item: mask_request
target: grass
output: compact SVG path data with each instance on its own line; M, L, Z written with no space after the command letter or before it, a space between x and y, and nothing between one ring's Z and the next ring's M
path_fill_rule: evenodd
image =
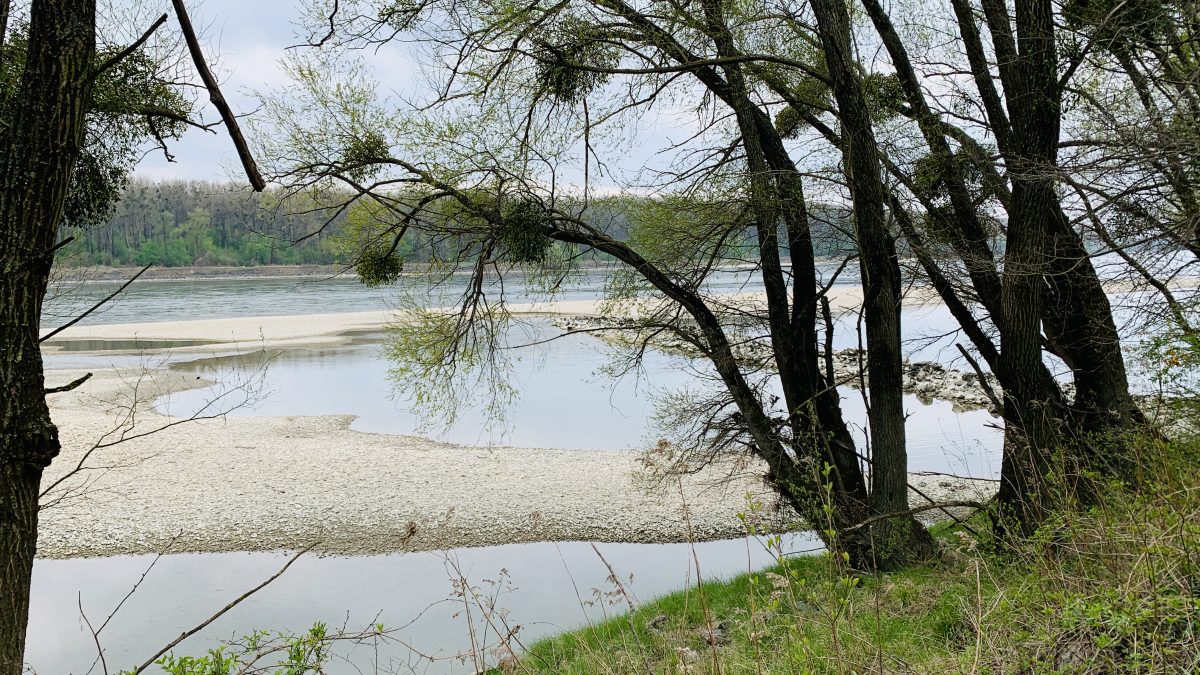
M978 596L994 594L993 579L971 575L966 558L956 556L935 567L914 569L885 576L846 575L829 555L782 558L772 569L691 587L642 605L632 613L538 642L520 659L519 672L592 673L758 672L763 673L830 672L869 671L924 670L937 672L956 661L972 631L971 616Z
M1138 490L1106 489L1101 503L1066 508L1021 548L989 551L986 542L950 526L934 528L947 553L938 564L885 575L854 574L830 555L783 557L769 570L696 586L647 602L629 614L537 642L517 660L509 659L497 673L614 673L1179 673L1200 672L1200 468L1193 445L1160 447ZM972 524L986 530L982 517Z
M1088 504L1064 502L1031 539L1000 549L987 537L987 518L975 517L967 530L944 524L932 529L945 553L937 563L888 574L861 574L847 568L841 559L829 554L799 557L781 555L775 538L776 564L771 569L689 587L634 608L628 613L523 647L492 595L479 592L456 570L462 603L475 606L488 624L472 626L472 652L462 655L460 665L492 663L494 673L616 674L849 673L1122 673L1152 675L1200 672L1200 439L1183 444L1149 440L1137 454L1140 474L1127 485L1090 483ZM319 673L330 652L309 650L339 641L393 640L392 632L379 625L359 635L327 635L322 625L320 639L286 635L273 638L286 652L288 669L273 671L250 667L277 653L235 642L204 658L176 663L178 675L230 675L235 672ZM632 604L613 570L613 589L598 600L616 605Z

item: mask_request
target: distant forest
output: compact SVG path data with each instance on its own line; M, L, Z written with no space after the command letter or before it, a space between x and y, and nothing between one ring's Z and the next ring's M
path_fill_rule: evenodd
M293 214L277 207L278 194L237 191L225 184L175 181L158 182L132 181L107 222L96 226L70 229L76 240L67 250L63 262L72 266L141 266L152 263L168 267L197 266L242 266L292 264L331 264L337 260L337 239L344 217L338 219L323 233L296 243L299 239L320 229L327 215L319 212Z
M347 214L280 204L280 193L271 191L259 194L216 183L175 181L153 182L137 180L132 181L106 223L84 228L68 228L75 241L63 251L62 264L73 267L154 265L170 267L286 265L318 265L348 262L354 257L347 243ZM610 236L624 241L629 238L628 200L612 199L597 200L590 209ZM817 254L834 255L853 248L849 237L827 223L814 225L820 250ZM450 242L407 241L401 251L406 262L427 262L438 248L451 246ZM846 223L848 214L833 207L819 210L831 220ZM321 231L326 219L332 218L328 226ZM752 247L750 233L746 244Z

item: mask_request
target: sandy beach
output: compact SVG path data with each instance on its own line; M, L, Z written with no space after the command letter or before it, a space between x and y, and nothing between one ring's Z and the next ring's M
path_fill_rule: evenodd
M770 531L795 526L795 517L762 482L762 467L753 462L735 466L730 460L681 479L651 480L634 452L464 446L441 443L421 437L364 433L349 429L353 416L289 417L232 417L185 421L155 413L151 402L163 394L208 384L165 367L148 373L132 370L101 370L78 390L50 396L52 414L61 431L64 450L46 474L44 486L67 477L44 498L38 555L51 558L157 552L170 544L172 551L247 551L289 549L310 545L325 553L362 554L549 540L668 542L741 536L749 500L764 504L755 517ZM49 354L66 340L201 340L207 344L169 348L162 352L199 355L241 349L291 349L343 343L397 320L389 311L72 327L45 345ZM969 484L936 477L914 477L914 484L932 497L976 498L990 491L988 482ZM582 301L513 307L516 314L595 314L596 302ZM46 381L51 387L76 379L83 371L49 370ZM129 440L93 450L84 463L89 470L69 474L98 441L105 445L123 436ZM853 304L854 288L838 299Z

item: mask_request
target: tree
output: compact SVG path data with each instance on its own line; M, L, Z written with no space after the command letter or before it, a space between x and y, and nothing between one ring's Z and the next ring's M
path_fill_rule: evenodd
M826 52L803 18L779 15L764 5L703 1L693 10L673 3L651 9L618 0L594 0L523 8L491 3L396 5L379 12L335 10L313 39L321 45L385 44L404 30L451 61L437 103L449 118L446 124L402 120L373 104L372 86L353 65L342 71L327 55L293 59L291 67L299 85L267 103L282 132L265 151L283 159L274 174L295 191L349 189L347 201L366 200L391 213L374 239L393 242L381 249L363 249L376 268L412 232L455 244L438 273L462 269L472 274L470 288L456 317L430 317L425 338L407 332L413 385L434 381L487 351L494 332L479 325L504 319L503 297L493 300L484 278L526 266L547 267L552 242L570 245L566 265L588 251L609 255L656 293L653 302L623 322L642 344L665 332L692 346L711 363L721 389L687 406L692 421L701 420L692 450L700 454L717 450L749 451L767 463L770 478L789 502L857 566L873 570L897 567L932 554L933 542L907 511L898 318L900 285L894 247L879 200L884 192L862 172L877 160L834 143L854 165L856 219L871 302L868 314L873 401L872 490L868 490L859 451L843 417L828 350L834 327L822 302L830 281L819 273L813 236L818 211L808 205L805 169L798 165L761 97L808 80L818 106L827 107ZM718 145L694 148L662 181L675 207L650 218L636 207L626 212L633 225L631 240L622 242L589 208L588 191L573 199L553 187L559 166L580 143L586 167L593 164L592 136L623 115L636 115L673 95L697 102L705 114L704 131L720 138ZM717 263L734 257L747 232L756 244L751 263L766 290L762 307L731 307L705 293L705 282ZM468 99L478 105L469 124L452 118L455 102ZM860 132L863 94L842 88L859 106L845 126ZM745 358L744 343L764 346L768 363ZM899 528L870 519L898 511ZM802 36L793 44L779 38L790 33ZM825 333L825 354L819 341L819 320ZM777 381L782 400L767 389Z
M5 112L3 155L0 166L0 289L0 471L0 621L0 671L6 675L21 674L31 575L36 545L39 483L42 471L59 452L59 440L45 402L41 356L38 343L41 306L53 260L55 239L74 169L82 145L95 56L95 6L93 0L33 0L25 64L12 104Z
M0 117L0 290L0 675L17 675L23 671L22 658L28 611L30 577L36 548L39 486L43 472L60 450L57 431L49 415L39 346L41 311L55 254L65 243L57 239L64 217L92 223L114 203L139 142L148 136L163 143L179 125L189 123L186 110L160 104L178 102L167 85L145 86L156 74L139 51L167 18L164 14L134 43L99 50L95 0L33 0L28 9L29 22L18 31L0 33L0 48L3 52ZM236 143L241 138L202 59L183 6L176 1L176 13L193 58ZM4 3L0 27L8 29L8 3ZM261 189L251 161L245 163L254 183ZM88 133L111 124L99 138ZM238 144L244 160L249 160L243 143Z
M929 154L917 161L915 175L890 162L891 172L916 198L927 222L937 225L940 233L905 231L930 279L999 378L1005 394L1006 446L1000 502L1021 534L1032 531L1053 506L1052 468L1061 476L1094 475L1128 480L1133 472L1121 435L1145 431L1145 421L1131 394L1119 335L1111 306L1078 224L1094 219L1090 208L1075 209L1060 194L1061 184L1104 184L1093 164L1065 165L1058 160L1065 114L1062 100L1092 48L1077 45L1063 58L1057 27L1062 18L1051 3L1017 1L1015 24L1004 3L985 0L980 5L992 50L989 54L971 2L952 0L954 30L961 40L951 49L969 64L974 91L955 91L981 111L982 119L960 117L948 108L937 110L931 104L907 43L877 0L861 0L899 78L904 100ZM969 288L948 284L928 241L941 234L970 277ZM992 208L1004 213L1003 259L997 256L983 224ZM1075 393L1068 397L1046 366L1046 353L1068 367ZM984 309L999 336L998 346L966 306L972 298ZM939 54L928 63L924 78L944 77ZM995 140L996 161L981 137ZM1090 131L1085 124L1072 130L1086 137Z

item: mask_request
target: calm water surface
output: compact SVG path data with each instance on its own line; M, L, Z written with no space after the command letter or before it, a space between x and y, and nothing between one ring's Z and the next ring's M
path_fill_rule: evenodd
M286 279L270 278L138 281L102 309L84 319L83 324L104 324L222 318L226 317L351 312L396 308L398 297L407 294L430 306L450 305L460 297L466 282L466 276L458 275L432 290L425 278L403 277L392 287L368 288L352 278L306 279ZM121 285L112 281L53 286L48 298L44 323L49 326L75 316L117 289ZM545 282L528 279L520 273L505 275L502 285L496 278L485 289L494 300L502 294L511 303L546 300ZM588 300L600 297L609 274L602 270L589 270L568 276L555 290L555 300ZM761 290L761 284L756 276L744 269L715 270L705 287L712 293L739 293ZM838 276L838 284L858 283L854 270L847 269ZM832 274L837 265L828 265L827 273Z
M517 392L498 421L488 413L489 400L480 387L465 386L456 422L447 427L442 410L423 410L395 389L381 344L362 344L335 348L262 352L182 363L176 367L225 383L245 381L247 373L262 370L262 397L252 405L232 410L230 415L358 415L351 428L368 432L423 435L458 444L496 444L588 450L639 450L651 447L663 435L653 421L662 396L673 391L719 387L710 369L684 358L648 349L640 369L616 378L601 370L614 363L614 353L597 340L585 335L564 335L544 322L534 321L513 329L509 339L526 346L513 350L507 379ZM998 473L1002 437L991 414L981 411L955 413L948 402L923 403L914 396L905 396L911 468L991 477ZM231 387L220 386L183 392L159 401L160 411L188 416ZM867 421L860 391L842 388L843 406L847 420L860 434Z
M342 646L330 673L370 672L377 659L382 673L471 673L471 664L452 658L472 648L465 610L452 582L461 573L482 596L496 597L496 607L507 610L508 625L522 625L518 635L522 642L587 625L624 611L625 601L595 602L594 590L613 591L604 563L586 542L528 544L366 557L303 557L275 582L183 644L176 653L197 655L221 641L261 629L302 632L318 621L353 631L381 621L414 650L398 644ZM173 554L161 558L100 636L110 673L139 664L180 634L271 575L287 560L284 553ZM122 556L109 558L36 561L27 661L41 675L81 675L91 668L97 652L79 606L95 627L102 623L153 562L153 556ZM696 557L702 579L725 578L771 565L775 558L758 538L686 545L596 544L638 602L693 584L697 578ZM819 546L810 535L787 535L782 546L783 552L810 551ZM477 608L471 613L476 626L486 624Z

